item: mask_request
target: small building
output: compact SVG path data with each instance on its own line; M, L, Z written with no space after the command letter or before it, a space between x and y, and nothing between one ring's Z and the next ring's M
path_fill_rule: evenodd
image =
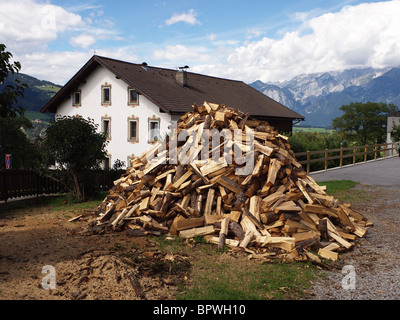
M168 133L172 122L177 121L185 112L190 112L194 103L201 105L204 101L221 104L247 112L253 117L267 121L279 131L291 133L293 122L304 120L304 117L279 103L241 81L232 80L192 73L187 71L187 66L175 70L149 66L145 63L137 64L94 55L53 97L40 111L44 113L53 113L57 116L79 116L93 119L101 131L107 134L109 142L107 148L108 158L104 166L111 166L117 159L128 164L131 158L140 155L149 148L151 144L160 139Z
M398 143L399 142L394 140L391 133L395 126L399 126L400 124L400 112L398 111L392 111L388 113L387 124L387 134L386 143L390 144L392 143L396 144L394 146L396 149L398 154L399 152ZM391 152L387 151L386 152L386 156L392 155L391 154Z

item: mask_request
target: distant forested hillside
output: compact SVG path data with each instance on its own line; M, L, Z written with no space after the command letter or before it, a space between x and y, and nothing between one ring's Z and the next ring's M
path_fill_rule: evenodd
M3 84L0 84L0 92L3 87L13 82L15 78L20 80L22 83L26 83L29 88L25 89L24 93L24 97L20 99L18 103L22 107L27 111L25 115L30 119L38 119L47 120L52 118L52 115L48 115L40 114L40 110L53 96L62 86L44 80L40 80L28 75L21 73L17 73L19 74L10 75Z

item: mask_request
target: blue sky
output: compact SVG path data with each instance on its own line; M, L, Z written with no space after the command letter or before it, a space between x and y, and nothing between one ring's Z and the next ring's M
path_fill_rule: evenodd
M33 0L0 1L0 39L22 64L22 72L61 84L69 80L94 53L137 63L145 61L150 65L173 68L189 64L190 71L252 82L258 79L265 81L284 81L302 73L330 71L354 67L384 67L390 65L400 65L400 1L351 1L315 0L247 1L229 0L119 1L89 0L85 1Z

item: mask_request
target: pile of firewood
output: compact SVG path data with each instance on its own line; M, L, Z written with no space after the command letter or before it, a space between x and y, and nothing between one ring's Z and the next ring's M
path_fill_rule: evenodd
M322 257L337 261L339 252L353 247L356 239L364 236L371 224L364 216L352 209L349 204L342 204L331 196L308 175L296 160L286 137L278 133L266 122L249 118L248 114L225 106L205 102L202 106L193 105L193 112L185 114L178 122L174 134L153 146L147 152L131 161L131 165L122 177L114 182L114 186L98 208L96 218L90 227L99 230L125 230L132 236L155 235L166 233L186 238L204 236L208 242L217 244L221 250L225 246L243 249L254 254L262 254L276 247L294 258L305 255L311 259L320 259L306 249L313 247L319 249L318 254ZM224 130L232 133L241 129L242 139L222 140L219 145L205 149L209 156L205 161L200 156L203 146L193 149L190 160L184 164L171 162L191 137L200 137L205 130L211 130L211 134L217 134ZM244 158L251 154L254 164L251 171L244 175L237 175L236 169L244 166L236 161L226 161L223 152L232 151L235 144L241 151ZM176 136L183 130L193 134L183 141ZM222 155L217 163L212 156L216 149ZM254 140L248 140L246 134L253 134Z

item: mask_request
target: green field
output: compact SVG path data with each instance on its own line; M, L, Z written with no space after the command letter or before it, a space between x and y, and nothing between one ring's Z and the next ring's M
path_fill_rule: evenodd
M57 93L59 91L60 87L60 86L53 85L47 84L43 84L45 85L35 85L34 87L40 90L46 91L52 93Z
M48 121L53 120L51 119L53 118L46 114L34 111L26 110L24 113L24 115L27 119L32 120L39 119L45 122L50 122Z
M336 130L330 129L329 129L322 127L305 127L293 126L293 132L315 132L328 133L328 134L333 132Z

